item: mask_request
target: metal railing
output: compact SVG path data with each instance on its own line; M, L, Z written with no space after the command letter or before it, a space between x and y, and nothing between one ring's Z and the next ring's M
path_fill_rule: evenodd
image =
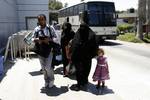
M19 32L18 32L9 37L7 43L5 52L4 57L4 63L6 61L8 54L8 52L10 52L11 58L12 62L13 61L17 58L17 54L19 54L19 57L22 58L22 56L23 52L26 59L29 58L30 47L31 46L26 43L25 42L24 40L25 36L26 36L32 32L31 30L24 30Z

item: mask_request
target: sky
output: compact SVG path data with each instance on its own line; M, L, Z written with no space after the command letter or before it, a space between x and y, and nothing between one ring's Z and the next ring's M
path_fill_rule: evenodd
M126 10L130 8L134 8L137 9L137 6L138 6L138 0L100 0L100 1L112 1L115 2L115 7L116 7L116 10L122 11L122 10ZM79 3L81 0L58 0L61 1L64 4L64 3L68 3L68 6L70 6ZM93 0L85 0L85 1L93 1ZM94 1L95 1L95 0ZM97 1L98 1L98 0Z

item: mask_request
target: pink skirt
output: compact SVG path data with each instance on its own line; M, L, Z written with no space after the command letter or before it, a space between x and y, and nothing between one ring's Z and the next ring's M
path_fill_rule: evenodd
M93 81L102 81L110 79L109 75L108 66L98 66L97 64L97 66L94 73L92 79L93 77Z

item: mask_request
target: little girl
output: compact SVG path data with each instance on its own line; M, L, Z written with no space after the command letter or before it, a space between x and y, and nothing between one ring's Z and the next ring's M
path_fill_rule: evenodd
M69 68L71 63L71 50L72 40L70 40L68 44L65 48L66 52L66 56L68 60L68 65L66 67L65 76L68 76L69 72Z
M102 83L102 87L105 87L105 80L106 80L110 79L109 74L109 72L107 60L105 56L104 55L104 50L101 48L98 49L97 63L95 71L92 78L93 78L93 81L98 81L96 88L98 89L101 85Z
M66 67L66 74L68 77L69 73L70 75L75 73L75 69L74 65L71 60L71 51L72 53L71 48L72 44L72 40L71 39L66 47L65 46L66 51L66 55L69 62L69 63Z

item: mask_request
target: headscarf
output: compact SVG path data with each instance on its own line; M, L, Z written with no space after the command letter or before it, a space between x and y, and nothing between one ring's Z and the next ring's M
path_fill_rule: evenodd
M81 24L80 25L80 29L79 27L78 31L80 35L80 39L83 41L84 41L88 40L89 34L89 26L87 24L83 23Z
M72 26L69 22L65 22L62 27L63 32L65 35L71 31L72 27Z

